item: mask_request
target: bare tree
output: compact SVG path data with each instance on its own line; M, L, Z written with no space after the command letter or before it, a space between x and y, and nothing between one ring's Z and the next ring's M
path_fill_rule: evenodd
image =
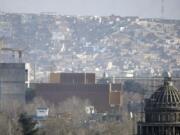
M85 107L90 105L89 101L87 100L82 100L76 97L73 97L68 99L62 103L60 103L58 107L57 112L62 113L67 113L71 115L72 120L72 124L76 125L76 126L82 123L88 119L89 115L86 113L85 108Z
M50 111L49 114L49 118L45 121L42 122L43 128L39 130L39 135L50 135L48 134L57 135L130 135L128 134L132 132L132 121L129 117L129 115L126 111L122 111L122 118L123 116L122 122L101 122L97 121L91 125L86 124L85 122L89 120L89 116L86 112L84 107L89 106L91 105L88 100L83 100L76 97L72 97L57 105L54 105L46 102L41 98L35 98L33 102L29 103L25 108L25 109L28 113L29 114L33 114L38 107L48 107Z
M6 113L0 113L0 133L3 135L21 135L21 128L17 120L15 119L10 118Z
M0 116L0 133L3 133L4 135L8 135L8 130L9 132L8 125L7 127L8 119L6 115L5 117L5 115L1 113Z
M85 112L85 107L88 105L90 105L88 101L79 99L79 98L74 97L69 99L61 103L60 102L58 106L50 105L49 105L51 112L50 116L47 121L43 122L44 127L41 132L42 132L47 135L51 134L54 135L86 135L87 131L86 129L82 127L84 121L87 120L89 115ZM54 115L51 115L52 114Z

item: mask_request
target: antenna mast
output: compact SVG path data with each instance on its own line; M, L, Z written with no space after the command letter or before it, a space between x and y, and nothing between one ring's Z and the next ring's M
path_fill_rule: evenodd
M161 0L161 18L164 19L164 1L166 0Z

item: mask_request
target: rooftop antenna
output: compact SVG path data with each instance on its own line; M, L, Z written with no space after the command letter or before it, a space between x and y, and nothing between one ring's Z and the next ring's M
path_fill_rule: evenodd
M165 10L164 5L165 0L161 0L161 19L164 19L164 14ZM162 28L162 32L165 32L166 31L165 26L163 21Z
M161 18L164 19L164 1L166 0L161 0Z

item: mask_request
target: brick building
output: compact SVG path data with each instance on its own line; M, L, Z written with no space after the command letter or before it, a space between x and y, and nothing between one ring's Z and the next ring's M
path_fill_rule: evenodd
M33 90L34 88L37 97L41 97L46 100L52 103L57 104L64 101L69 98L76 97L89 100L90 102L95 108L98 112L105 112L110 110L112 105L115 106L121 106L122 102L122 89L121 84L96 84L95 81L95 74L86 74L88 82L84 81L84 83L82 77L85 74L78 73L80 74L72 73L57 74L53 73L53 80L51 75L50 80L50 82L48 83L34 84ZM71 80L76 77L77 77L77 82L75 83ZM59 75L62 77L61 81L56 81L59 79ZM63 77L61 75L64 75ZM62 78L66 78L64 79L62 79Z

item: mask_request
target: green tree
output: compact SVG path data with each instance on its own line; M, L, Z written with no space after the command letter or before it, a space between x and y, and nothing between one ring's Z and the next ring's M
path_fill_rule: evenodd
M36 127L37 123L37 121L33 120L32 117L28 116L27 113L22 113L21 115L20 113L19 122L22 128L22 131L23 135L36 135L38 131L38 128Z

